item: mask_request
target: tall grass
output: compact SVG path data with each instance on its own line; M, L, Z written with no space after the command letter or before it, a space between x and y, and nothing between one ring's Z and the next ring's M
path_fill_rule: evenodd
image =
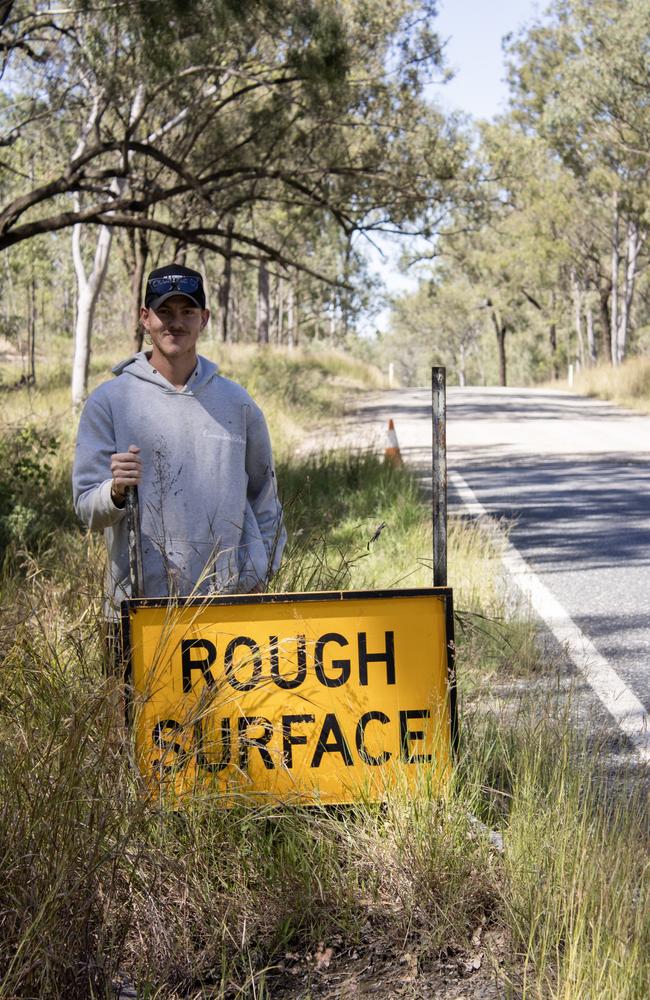
M583 394L602 399L611 400L620 405L646 413L650 413L650 357L635 357L627 360L620 366L615 368L610 365L601 365L582 371L575 376L574 389Z
M510 939L510 978L519 996L559 1000L578 998L646 998L650 981L650 887L648 847L650 828L647 775L606 772L606 752L594 735L577 732L571 720L570 705L539 704L539 695L521 701L515 714L478 719L468 737L458 777L466 791L473 789L473 807L487 822L501 827L504 833L499 912Z
M470 520L450 522L449 570L456 597L462 745L447 798L432 797L425 772L415 795L396 788L384 806L364 802L345 810L267 808L220 810L208 795L197 796L176 813L148 799L134 765L130 737L124 728L119 686L104 675L100 611L102 544L63 518L56 525L44 519L38 539L11 541L1 582L0 677L0 998L110 997L118 980L135 981L140 998L253 998L295 996L296 977L310 996L310 980L327 981L318 956L329 953L334 966L355 950L368 966L383 960L387 998L403 987L389 969L407 961L414 991L443 954L471 968L493 964L515 997L558 1000L646 1000L650 971L647 789L635 775L606 781L593 735L576 734L568 706L525 698L499 713L480 696L498 678L546 670L530 622L512 619L493 543ZM431 572L429 512L407 472L387 468L372 454L284 457L277 472L284 494L291 544L275 589L379 588L428 584ZM47 457L63 503L69 467L68 432L50 423L62 443L56 455ZM30 498L36 512L51 499L38 477ZM503 852L495 848L490 826L503 835Z

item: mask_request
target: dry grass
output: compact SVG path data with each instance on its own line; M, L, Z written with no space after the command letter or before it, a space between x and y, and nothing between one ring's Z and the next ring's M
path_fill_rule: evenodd
M344 965L355 955L370 969L380 956L397 970L393 988L417 990L443 959L466 969L493 964L513 996L543 1000L646 1000L650 969L647 787L633 774L607 785L596 740L576 733L565 702L525 698L502 713L487 710L475 691L495 678L544 671L531 623L511 617L492 542L469 520L450 523L450 575L460 616L458 663L463 702L461 751L447 799L433 797L425 772L416 794L396 790L383 807L367 803L341 810L261 808L224 811L199 794L180 812L167 810L144 795L123 721L118 687L102 674L103 651L99 619L101 544L65 523L41 537L31 552L12 545L2 581L3 624L0 638L0 998L109 998L118 976L134 980L141 998L278 999L306 982L299 996L331 996L323 954ZM278 585L307 589L428 583L430 571L429 512L407 474L386 468L372 455L342 455L284 461L282 473L292 545ZM63 496L69 463L68 430L51 425L62 441L55 469ZM29 412L56 412L55 389ZM494 849L489 826L503 834L504 851ZM387 526L368 549L369 536L382 520ZM461 990L472 997L470 979Z
M619 368L614 368L610 365L603 365L582 371L576 376L573 388L579 393L596 398L611 400L619 405L645 413L650 413L650 357L636 357L626 360Z

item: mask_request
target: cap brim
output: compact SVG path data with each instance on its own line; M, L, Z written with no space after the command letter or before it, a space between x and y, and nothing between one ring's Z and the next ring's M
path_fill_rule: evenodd
M154 311L168 299L177 296L181 296L189 300L196 307L200 309L204 308L199 301L189 294L175 290L173 290L157 297L145 304L147 308L153 309Z

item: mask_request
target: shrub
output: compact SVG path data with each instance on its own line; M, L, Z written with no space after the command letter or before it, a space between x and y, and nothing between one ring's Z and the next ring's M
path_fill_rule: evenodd
M53 471L51 461L59 446L59 437L45 430L29 424L18 429L12 429L0 439L0 526L0 554L12 543L30 549L37 548L47 534L57 526L57 496L53 481Z

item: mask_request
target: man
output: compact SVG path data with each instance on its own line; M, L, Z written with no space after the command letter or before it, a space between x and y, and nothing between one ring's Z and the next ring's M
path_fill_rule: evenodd
M151 350L137 354L113 368L116 378L99 386L88 398L80 420L73 473L73 489L76 514L91 528L104 530L109 556L105 609L106 617L116 619L120 602L130 591L125 495L128 486L139 487L145 596L166 596L260 591L278 567L286 538L278 496L269 436L262 412L243 388L218 374L217 365L196 354L197 341L210 316L200 273L173 263L155 270L148 277L141 321L151 343Z

